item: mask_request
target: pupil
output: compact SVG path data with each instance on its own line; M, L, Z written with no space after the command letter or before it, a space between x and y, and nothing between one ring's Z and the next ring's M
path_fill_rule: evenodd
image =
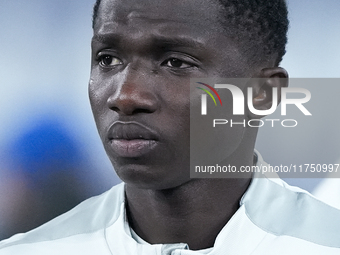
M182 63L182 61L177 59L172 59L170 60L171 66L179 68L177 67L181 67Z
M105 65L110 65L112 62L112 57L108 56L105 56L103 59L104 66Z

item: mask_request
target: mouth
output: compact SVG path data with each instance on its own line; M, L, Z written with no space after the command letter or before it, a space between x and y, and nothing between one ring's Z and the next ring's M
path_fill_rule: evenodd
M140 157L149 153L156 148L159 143L159 138L158 133L148 127L136 122L124 122L116 121L110 126L108 133L108 137L110 146L113 151L118 157L129 158L135 158Z

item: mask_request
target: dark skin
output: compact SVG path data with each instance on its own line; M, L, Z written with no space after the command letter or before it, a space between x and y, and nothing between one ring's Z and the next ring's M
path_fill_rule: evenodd
M199 93L190 95L190 78L209 77L259 77L268 78L272 81L261 88L254 86L256 107L265 109L271 103L263 91L274 86L279 87L284 85L277 81L277 77L288 77L283 69L274 67L274 59L255 67L249 67L246 60L235 44L223 33L223 29L217 20L219 7L214 1L198 0L179 1L155 0L138 1L130 0L102 0L95 25L92 43L92 64L89 91L91 104L98 130L108 156L118 175L125 183L127 216L130 225L139 236L151 244L162 243L187 243L192 250L212 247L217 235L239 207L239 201L249 185L251 179L250 175L237 179L191 179L189 174L190 142L189 107L191 98L199 97ZM212 144L205 147L207 153L214 147L216 151L213 161L238 166L252 165L257 129L242 128L234 131L230 130L217 138L211 137ZM202 133L206 126L202 123ZM196 106L199 110L199 100Z

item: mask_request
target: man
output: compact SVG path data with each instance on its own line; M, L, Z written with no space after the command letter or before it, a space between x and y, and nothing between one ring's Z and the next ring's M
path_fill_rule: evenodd
M199 93L190 91L190 78L237 78L250 77L266 79L265 83L238 84L243 91L250 85L254 91L253 102L257 109L268 110L272 104L270 93L272 89L286 87L287 72L278 66L285 52L286 34L288 25L286 5L283 0L241 2L232 0L196 0L178 1L156 0L137 1L133 0L101 0L95 5L93 23L94 35L92 41L92 65L89 92L91 104L98 130L107 154L119 177L125 182L98 197L91 198L69 212L31 232L14 236L0 244L0 255L17 254L240 254L340 254L339 212L321 203L299 189L290 187L279 180L252 178L250 173L242 178L207 179L190 179L190 107L200 109ZM265 164L259 154L254 152L257 128L238 127L221 133L218 137L208 135L207 143L200 153L202 157L213 149L212 158L222 165L247 166ZM207 127L204 123L199 123L203 135ZM231 108L231 101L226 104Z

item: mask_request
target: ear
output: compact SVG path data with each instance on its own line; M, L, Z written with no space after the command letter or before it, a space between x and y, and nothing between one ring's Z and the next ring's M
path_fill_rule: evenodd
M252 100L253 107L257 110L261 110L263 111L267 110L272 109L273 103L277 106L281 100L281 88L288 87L288 74L286 70L280 67L274 67L272 68L266 68L261 70L257 78L252 78L251 82L251 86L253 91ZM266 115L257 115L249 111L249 116L251 119L264 117ZM277 101L273 102L273 87L277 89Z

